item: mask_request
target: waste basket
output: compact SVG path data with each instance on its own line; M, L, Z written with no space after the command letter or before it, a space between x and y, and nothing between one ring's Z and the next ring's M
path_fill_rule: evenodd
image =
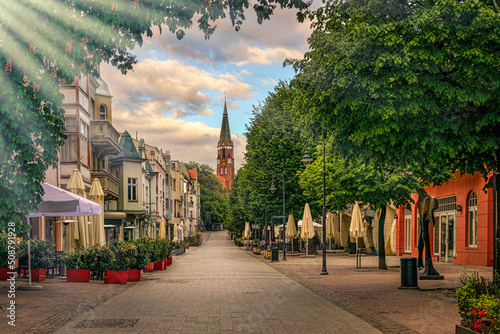
M272 253L272 257L271 262L278 261L279 261L279 255L278 248L276 247L272 247L274 248L271 248Z
M400 259L401 267L401 288L405 288L418 289L417 270L417 259L413 257L404 257Z
M349 246L349 254L356 254L356 243L350 243Z

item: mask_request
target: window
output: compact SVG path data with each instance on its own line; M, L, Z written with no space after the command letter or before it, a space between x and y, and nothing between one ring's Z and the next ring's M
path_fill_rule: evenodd
M99 113L99 120L106 120L107 118L107 108L105 104L101 104L100 106Z
M137 179L135 178L128 178L128 200L131 201L137 201Z
M64 144L61 149L61 162L76 162L77 160L77 148L76 144L77 140L76 133L71 133L73 134L67 134L67 138Z
M70 132L76 132L77 128L76 127L76 118L74 117L66 117L65 120L65 131Z
M223 167L221 167L220 170L220 174L223 175Z
M471 247L477 247L477 196L475 192L473 191L470 195L469 199L468 208L469 217L468 224L468 246Z
M227 159L228 163L229 164L233 163L232 162L231 158L229 158Z
M193 218L193 213L194 212L190 211L190 218Z
M227 167L224 167L225 171L224 169L224 174L227 175Z

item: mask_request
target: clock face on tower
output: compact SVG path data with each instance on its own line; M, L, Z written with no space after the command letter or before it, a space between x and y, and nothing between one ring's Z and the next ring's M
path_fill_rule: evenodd
M224 160L222 163L222 166L225 166L226 164Z

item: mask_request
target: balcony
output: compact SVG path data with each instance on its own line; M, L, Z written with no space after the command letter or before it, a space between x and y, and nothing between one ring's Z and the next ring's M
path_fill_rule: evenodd
M102 156L111 155L115 155L121 152L121 151L118 145L119 141L119 133L108 120L91 120L91 127L90 131L91 139L91 144L94 150L98 155Z
M120 198L119 189L119 179L111 174L106 170L91 170L91 176L92 180L95 178L99 179L100 182L103 189L104 195L105 200L117 200Z

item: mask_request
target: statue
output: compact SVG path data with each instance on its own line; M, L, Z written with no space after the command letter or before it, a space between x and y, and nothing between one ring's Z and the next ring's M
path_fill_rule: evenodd
M434 269L432 262L432 253L430 248L429 227L430 222L434 228L435 223L434 212L438 207L438 202L436 198L430 196L421 188L419 192L418 204L419 222L421 230L420 237L418 243L418 267L423 268L419 273L420 278L435 279L440 279L444 278ZM422 252L425 247L425 268L423 265Z

